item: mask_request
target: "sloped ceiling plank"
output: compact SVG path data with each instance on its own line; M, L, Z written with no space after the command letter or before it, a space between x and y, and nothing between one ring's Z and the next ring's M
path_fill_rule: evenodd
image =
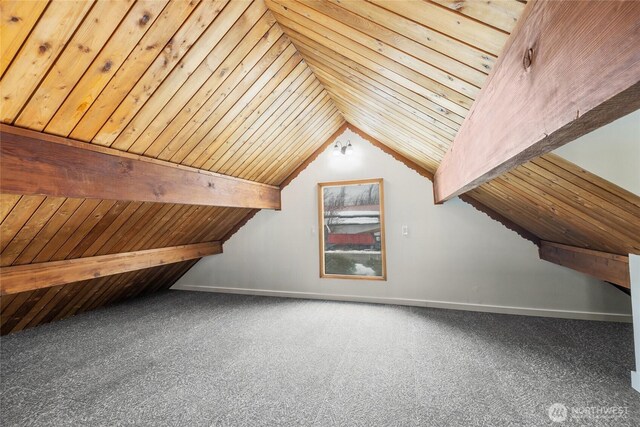
M155 24L160 27L167 22L159 19L165 6L170 9L175 9L174 1L168 4L166 0L157 1L151 0L139 0L118 27L117 31L113 33L96 58L80 80L76 82L71 92L59 107L49 123L44 128L45 132L63 136L68 136L88 108L97 97L120 67L124 64L130 54L142 40L144 36ZM172 19L171 10L165 17ZM181 13L176 13L176 18L185 16Z
M281 183L280 188L282 189L288 185L310 164L331 145L333 144L337 137L338 137L348 128L348 124L345 123L328 137L323 144L319 147L309 156L305 159L304 163L300 165Z
M478 88L482 81L481 73L470 70L466 77L474 82L473 84L413 56L416 51L412 49L409 55L396 47L403 38L393 38L393 44L380 43L381 35L387 34L383 29L380 34L372 30L361 30L353 25L362 22L356 16L337 7L330 7L329 3L312 2L298 3L281 0L268 0L267 4L276 12L278 21L284 24L290 19L318 33L324 32L324 28L328 28L332 31L328 35L337 42L354 51L360 52L382 64L388 64L387 68L403 70L402 74L416 78L410 70L428 78L435 93L442 93L446 97L453 100L457 98L459 94L469 97L474 97L478 92ZM439 67L445 65L457 66L456 61L450 60L445 62L440 55L428 55L428 60L438 62ZM347 25L340 21L348 17L352 18ZM376 56L364 48L374 52L379 52L382 56ZM394 66L387 58L402 67ZM414 44L404 48L414 48ZM468 70L463 65L460 70Z
M2 317L0 323L0 330L3 335L64 318L138 294L149 293L159 289L169 287L198 260L180 263L79 282L63 286L16 294L11 296L3 296Z
M422 166L405 156L401 153L390 148L369 134L349 123L346 127L350 130L391 156L422 176L432 181L433 177L432 173L430 172Z
M224 1L202 1L191 15L169 40L166 44L153 41L149 44L145 43L138 45L146 51L148 47L161 49L159 54L152 58L135 58L134 62L121 67L75 127L70 136L76 139L107 145L111 142L153 95L159 97L162 92L172 93L172 87L177 88L194 71L229 28L244 9L241 4L225 9L225 16L219 16L228 3ZM159 29L167 35L172 33Z
M461 116L465 116L472 103L472 99L466 96L447 88L412 69L407 67L380 53L360 44L345 36L334 32L328 27L317 24L313 21L291 11L287 7L286 15L275 14L285 31L295 32L315 41L344 56L350 57L357 62L373 71L380 73L399 84L417 93L430 100L438 106L439 111L451 111Z
M310 126L313 119L325 121L329 111L322 108L324 100L326 103L327 95L323 91L317 80L313 85L306 88L301 97L295 100L288 106L286 111L279 115L276 120L271 120L264 124L253 137L254 143L244 154L236 159L230 159L229 173L244 177L253 176L251 172L253 168L270 164L272 153L285 154L296 149L294 145L299 140L295 138L298 131L308 132L307 136L312 135L318 131ZM319 114L306 114L318 107ZM318 139L314 136L314 141Z
M387 28L399 34L403 35L436 51L453 58L476 69L486 73L490 70L495 62L496 56L487 53L475 47L473 43L467 44L452 37L446 33L442 33L413 20L411 12L408 17L398 14L370 2L353 2L338 0L328 0L339 6Z
M214 114L210 117L198 128L196 132L187 138L185 144L174 154L173 159L200 168L209 154L217 148L206 142L215 140L216 135L227 127L232 120L239 114L246 103L255 96L286 61L295 53L295 49L291 46L288 40L280 35L279 40L261 60L259 65L235 87L231 93L215 101L220 103L215 109ZM272 65L271 61L277 57L277 59Z
M370 70L349 58L339 54L300 34L289 31L289 35L294 41L299 51L304 53L305 59L307 55L317 63L329 65L333 68L341 70L345 75L353 75L367 82L370 86L375 87L397 99L420 110L432 119L426 120L437 126L442 123L442 129L450 128L456 132L462 122L463 118L445 110L438 106L430 100L419 95L407 89L381 74ZM345 80L344 84L349 84L349 80Z
M552 153L537 158L534 162L542 168L547 170L551 176L555 175L576 185L576 186L596 195L600 198L608 200L612 203L633 214L637 218L640 214L640 200L638 196L599 177L594 178L592 173Z
M329 2L317 2L305 0L301 2L310 8L305 10L312 12L304 16L311 18L318 15L322 19L326 19L311 11L313 9L331 18L330 26L336 25L342 30L341 34L358 39L377 50L380 46L380 52L388 50L398 61L413 65L419 69L425 69L425 75L431 75L441 83L454 89L458 88L461 93L465 93L469 90L473 91L481 86L484 81L486 73L456 60L447 54L442 53L425 46L423 41L419 43L378 23L343 8L349 6L342 3L340 5ZM405 55L410 55L420 60L422 63L414 62ZM455 70L455 73L448 73L443 70ZM386 44L385 48L378 40ZM362 9L368 7L364 4ZM352 30L346 31L349 27Z
M508 32L498 31L475 20L466 18L464 15L453 13L449 10L440 7L431 2L425 2L421 0L405 0L401 1L387 0L370 0L371 2L408 19L414 20L425 27L430 28L457 40L461 41L493 55L498 56L507 40Z
M0 28L0 76L2 76L22 45L48 4L48 0L35 0L27 2L20 0L13 0L0 2L0 15L6 17L3 24Z
M312 69L319 69L323 71L334 79L352 82L349 86L344 85L352 90L379 102L383 105L388 106L399 112L400 117L409 114L413 116L416 121L421 123L427 130L427 135L438 135L438 137L443 138L450 142L455 135L457 128L457 124L453 122L445 124L435 120L432 116L423 112L421 107L411 99L399 94L394 94L387 90L385 86L376 86L374 81L363 75L357 75L344 67L340 64L333 63L331 67L324 66L323 61L332 61L326 57L321 60L319 57L312 53L306 53ZM303 47L300 51L307 52ZM398 95L397 99L394 95Z
M17 204L20 199L21 195L0 194L0 223L2 223L6 217L11 211L16 204Z
M48 6L0 81L0 92L2 96L3 106L0 116L5 123L13 121L30 97L32 93L65 46L67 42L85 15L93 5L93 1L61 1L53 2Z
M321 92L313 99L311 108L318 108L323 114L322 118L312 115L309 107L299 111L295 117L282 124L283 132L287 135L289 151L284 145L284 141L273 144L267 144L258 154L261 158L255 157L255 162L246 162L241 173L245 176L251 176L257 179L273 182L272 178L268 177L272 169L277 166L285 166L288 172L292 170L291 166L298 166L285 161L286 157L296 156L308 141L308 136L313 135L313 139L323 141L326 131L335 131L344 121L326 93Z
M434 149L427 146L424 147L416 146L414 138L401 129L395 129L385 124L381 125L385 118L375 113L368 113L358 108L358 105L348 104L342 101L334 101L339 105L346 119L351 123L365 131L383 142L391 148L396 149L402 147L402 149L412 152L411 158L424 166L430 171L434 171L437 164L438 164L436 159L437 153L434 154Z
M258 104L276 88L282 80L288 77L300 62L301 58L295 54L295 50L286 38L281 36L278 42L271 49L271 55L279 55L271 64L267 62L274 58L269 56L269 52L260 60L264 65L253 70L250 81L241 83L231 94L226 96L221 104L206 120L207 124L202 126L189 137L183 138L186 142L170 157L171 151L170 147L165 148L158 158L168 157L176 161L180 161L195 167L202 167L205 160L222 146L227 146L226 141L221 135L225 131L229 131L246 120L245 116L251 113L253 103ZM216 141L212 144L207 144L206 141Z
M271 140L272 136L277 135L280 142L289 143L287 136L282 133L274 133L277 128L292 116L294 110L300 107L308 98L310 94L322 91L319 82L310 74L305 73L301 82L297 80L295 86L295 93L291 94L287 93L278 102L271 105L260 118L254 117L255 121L246 123L249 127L241 134L235 133L227 139L225 143L208 152L202 165L204 169L222 170L226 173L239 175L237 165L246 163L250 157L258 155L265 146L267 140ZM235 151L235 156L224 156L225 146L232 146ZM323 117L319 113L317 117ZM252 141L249 145L248 141Z
M277 39L277 30L269 31L273 24L273 20L264 15L264 11L253 3L221 39L218 43L208 47L210 51L204 60L191 75L186 76L181 73L172 74L165 81L163 85L145 104L129 124L111 140L103 141L114 148L127 150L142 137L141 143L153 141L175 117L179 117L179 112L184 108L187 115L193 116L229 78L233 77L212 101L218 98L223 91L231 91L240 79L251 70L252 66L260 57L260 49L267 47ZM249 59L250 66L243 66L241 61L261 39L266 34L270 34L265 42L260 44ZM230 9L225 9L218 18L225 18L230 15L224 13ZM229 6L236 6L233 1Z
M486 1L486 2L471 0L432 0L433 2L470 17L506 32L511 32L521 13L524 7L524 3L516 1Z
M640 253L640 197L631 193L552 154L547 154L515 169L513 172L506 174L469 192L470 195L495 208L516 223L533 232L544 240L617 254Z
M194 243L219 239L249 210L245 209L208 207L151 203L52 198L44 198L37 196L23 196L1 224L3 250L0 254L0 266L18 265L107 254Z
M144 134L131 145L124 139L116 139L113 145L115 148L124 149L139 153L145 153L151 143L157 141L162 146L166 146L166 141L177 140L188 148L181 150L173 149L176 163L182 160L191 152L189 148L201 141L210 128L217 123L217 119L224 115L244 92L249 89L271 64L272 61L286 51L287 40L281 37L282 33L280 29L273 25L273 21L263 17L220 66L222 71L218 78L211 78L182 106L183 99L174 97L171 102L179 100L177 106L181 110L164 108L159 115L147 128ZM226 66L234 70L228 73L224 72ZM214 113L214 118L208 121L208 116ZM238 63L236 69L231 68L234 63ZM180 130L176 133L171 133L174 129ZM287 51L285 55L290 55L292 51ZM188 159L185 164L192 164ZM169 127L164 126L170 121Z
M326 115L326 110L321 109L329 102L329 97L323 90L319 83L304 99L304 101L292 107L285 119L277 122L272 125L271 133L258 139L259 143L258 149L252 154L242 166L245 167L235 172L243 176L252 176L255 180L259 179L252 174L253 170L266 164L271 161L269 157L273 149L279 148L290 149L296 140L295 138L291 138L292 132L294 136L300 123L305 131L312 117L309 113L317 107ZM281 134L284 136L283 140L278 141ZM288 141L286 148L281 145ZM283 151L277 151L279 154ZM310 104L306 104L309 100Z
M73 89L77 81L81 79L87 69L100 53L101 48L105 44L135 2L129 0L113 4L99 0L89 12L69 42L75 49L65 49L53 65L50 71L44 78L28 103L17 118L15 123L22 127L30 127L35 130L43 130L56 112L58 108ZM132 12L132 20L138 19L142 11L138 5Z
M399 107L392 103L387 103L384 98L380 97L373 91L360 90L359 88L350 86L344 86L340 87L340 77L333 76L331 71L323 71L320 66L311 66L316 73L321 81L331 88L329 92L336 95L340 99L347 100L362 105L367 105L369 110L388 114L389 118L387 121L391 124L405 129L409 132L415 133L415 138L419 138L423 137L430 141L430 145L443 149L451 143L452 137L449 135L444 135L436 128L430 128L428 123L418 119L407 124L403 123L402 119L407 113L403 108Z
M303 162L314 149L317 148L317 144L311 144L307 142L306 144L302 143L295 148L302 151L295 152L291 155L285 152L281 152L276 158L272 160L268 168L264 169L259 175L255 175L257 180L265 177L266 181L280 184L292 171L292 165L293 169ZM332 133L344 123L344 118L338 111L334 109L332 114L324 123L320 124L314 134L314 138L321 140L325 139L328 135ZM299 140L304 142L304 139Z
M300 56L296 54L288 61L261 93L259 97L248 106L243 113L237 117L231 125L227 126L217 137L216 143L217 147L210 150L212 155L201 165L205 169L214 169L224 174L230 173L225 163L231 158L238 159L251 147L243 144L241 136L246 135L250 129L255 129L270 118L275 111L289 100L296 89L301 88L302 90L314 81L311 71L302 60Z

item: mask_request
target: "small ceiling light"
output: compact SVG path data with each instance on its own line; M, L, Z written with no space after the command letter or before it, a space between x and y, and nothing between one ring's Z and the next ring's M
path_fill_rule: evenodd
M348 155L352 155L354 150L353 146L349 140L347 144L344 144L338 141L336 141L335 145L334 143L333 154L334 156L338 156L339 154Z
M346 147L345 152L348 156L352 155L354 150L352 145L349 141Z

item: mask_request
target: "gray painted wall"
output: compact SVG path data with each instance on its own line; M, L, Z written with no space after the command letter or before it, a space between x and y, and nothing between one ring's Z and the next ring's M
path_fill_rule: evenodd
M611 182L640 196L640 109L555 150L554 153Z
M433 204L432 183L351 132L347 132L338 138L343 141L350 139L356 149L353 157L333 156L331 147L302 172L282 193L282 211L261 211L225 244L223 254L205 258L196 264L173 288L191 289L397 303L582 318L631 318L629 297L609 285L568 269L538 259L536 246L456 198L438 207ZM384 177L388 278L386 282L319 278L317 212L317 183L321 182ZM402 225L409 226L409 236L402 236Z

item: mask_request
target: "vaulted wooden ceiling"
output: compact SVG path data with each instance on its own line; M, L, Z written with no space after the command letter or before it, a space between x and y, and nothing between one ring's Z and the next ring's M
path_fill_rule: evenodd
M432 175L450 146L526 5L521 1L387 0L353 1L270 0L240 1L97 0L1 1L0 85L2 123L160 160L277 186L285 184L347 121ZM1 267L17 266L205 242L224 241L256 210L247 208L3 194L0 198ZM640 253L640 198L555 156L543 156L467 193L494 216L540 239L619 254ZM2 296L2 334L18 330L170 285L196 261L190 261Z
M434 171L447 150L499 54L524 5L518 2L470 2L471 8L462 7L455 11L457 2L441 2L445 5L421 1L382 1L360 2L335 0L325 1L266 0L267 4L273 11L277 20L321 81L346 119L397 151L421 162L428 169Z
M321 142L340 126L343 120L320 83L311 72L262 1L109 1L55 1L48 2L4 2L3 16L18 17L13 29L11 20L2 27L7 33L2 52L4 69L0 87L3 97L2 122L177 163L276 185Z
M278 185L344 122L341 114L262 1L147 1L59 1L2 1L1 68L2 122L136 154L270 184ZM12 266L221 240L253 210L249 209L110 200L83 199L2 194L0 266ZM55 317L61 317L122 298L129 290L153 286L160 276L185 272L192 262L91 280L72 287L61 286L2 297L2 333L24 328ZM162 279L169 286L175 281Z

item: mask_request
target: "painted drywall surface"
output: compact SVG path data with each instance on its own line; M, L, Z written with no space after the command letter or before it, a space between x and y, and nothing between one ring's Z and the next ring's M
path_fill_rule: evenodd
M633 193L640 195L640 109L555 150L554 153L607 180Z
M577 311L630 314L629 297L609 285L568 269L538 259L536 246L457 198L439 206L433 205L432 183L350 131L346 131L339 139L344 142L349 138L356 148L353 156L333 156L331 147L323 153L282 192L282 212L262 210L225 244L223 254L202 259L176 284L177 288L187 285L317 293L334 295L431 300L461 303ZM384 178L388 281L384 282L357 280L319 279L317 183L365 178ZM402 236L402 225L409 227L409 236Z

